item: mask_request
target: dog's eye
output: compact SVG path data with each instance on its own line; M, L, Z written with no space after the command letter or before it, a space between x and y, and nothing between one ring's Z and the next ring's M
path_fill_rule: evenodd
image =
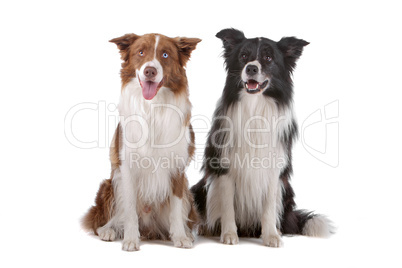
M246 54L242 54L241 58L242 56L242 59L246 59L247 57L247 55Z
M269 62L273 60L272 59L270 56L265 56L264 59Z
M163 52L163 56L162 54L163 58L168 58L168 54L165 52L164 54Z
M142 56L144 56L144 52L141 50L140 52L139 50L139 55Z

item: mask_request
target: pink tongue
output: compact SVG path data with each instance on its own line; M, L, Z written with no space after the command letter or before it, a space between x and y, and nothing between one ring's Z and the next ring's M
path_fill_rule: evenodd
M254 80L248 80L247 85L249 89L253 89L257 88L258 82Z
M154 98L157 92L158 83L153 82L149 81L145 81L143 82L142 83L142 89L143 97L148 100L150 100Z

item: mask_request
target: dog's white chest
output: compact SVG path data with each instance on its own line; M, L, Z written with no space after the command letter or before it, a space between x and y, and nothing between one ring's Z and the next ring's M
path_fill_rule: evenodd
M274 101L268 100L262 96L243 96L240 102L231 109L228 115L232 120L234 131L233 142L231 147L226 152L230 160L231 165L229 171L230 176L234 178L236 187L235 195L236 219L242 224L246 225L259 219L262 214L262 204L267 197L269 188L272 180L278 180L281 170L286 166L288 161L283 143L281 137L286 134L292 121L292 115L291 111L280 111Z
M287 132L292 121L292 111L280 111L274 101L261 96L245 95L241 100L228 111L228 117L231 118L233 130L232 141L227 151L228 155L231 159L231 163L241 163L240 168L247 170L251 172L256 170L260 172L268 172L272 169L281 169L286 165L287 161L283 143L281 139Z
M185 103L177 103L173 94L169 89L161 88L160 91L153 101L147 101L142 97L140 88L133 82L124 89L119 105L120 121L123 131L123 149L119 156L125 158L125 163L130 165L131 173L137 184L138 196L144 203L163 202L168 196L171 190L171 176L175 174L178 169L184 170L188 161L189 128L184 125L186 107Z

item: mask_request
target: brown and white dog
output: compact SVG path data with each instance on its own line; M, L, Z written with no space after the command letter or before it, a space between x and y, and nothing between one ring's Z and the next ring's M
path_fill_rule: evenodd
M122 87L121 98L118 106L120 117L120 122L115 133L110 151L110 157L112 168L110 179L103 181L97 194L95 204L83 218L83 228L94 231L104 241L111 241L117 238L123 238L123 250L129 251L140 250L140 238L149 239L171 239L176 247L190 248L193 241L192 229L197 220L197 214L184 172L194 153L194 133L190 124L191 110L185 66L200 39L179 37L170 38L160 34L148 34L141 36L134 34L127 34L109 41L118 45L123 62L121 71Z

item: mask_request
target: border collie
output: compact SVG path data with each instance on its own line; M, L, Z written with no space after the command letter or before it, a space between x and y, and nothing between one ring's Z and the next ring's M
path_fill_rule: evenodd
M148 34L141 36L134 34L127 34L109 41L117 45L123 61L121 70L122 88L119 106L120 122L115 132L110 152L110 157L112 169L110 179L103 181L97 194L95 202L83 219L83 228L94 231L104 241L112 241L117 238L123 238L123 250L129 251L140 250L140 239L171 239L176 247L190 248L194 240L192 230L197 220L198 215L193 204L193 198L188 188L188 182L184 172L194 153L194 133L190 122L191 110L185 66L200 39L179 37L170 38L160 34Z
M237 244L239 236L261 237L264 245L272 247L282 247L281 234L299 234L323 237L330 235L333 231L331 223L326 217L302 210L295 210L294 193L290 183L290 177L292 173L291 150L298 133L298 129L293 110L292 72L295 67L297 59L301 56L303 48L309 42L293 37L286 37L277 42L264 38L247 39L241 31L234 29L225 29L216 34L223 42L227 75L225 87L216 108L212 127L208 135L202 170L205 175L192 189L197 207L203 219L198 231L202 235L220 235L221 242L228 244Z

